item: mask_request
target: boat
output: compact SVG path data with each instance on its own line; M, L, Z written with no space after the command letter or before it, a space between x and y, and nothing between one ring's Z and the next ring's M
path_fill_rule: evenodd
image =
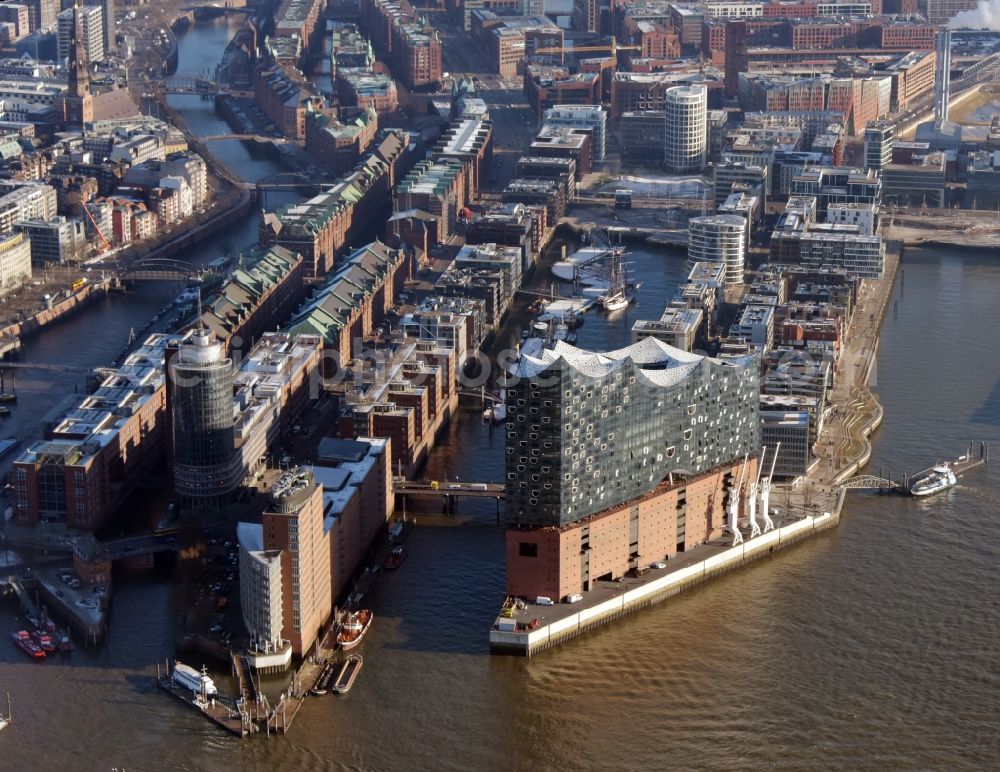
M34 630L32 634L32 639L42 650L46 655L54 653L57 651L57 647L48 633L41 630Z
M506 375L505 373L504 384L504 388L501 388L492 406L483 410L483 420L495 423L503 423L506 419Z
M324 663L324 667L310 692L313 696L321 696L326 694L329 688L329 684L333 676L333 671L336 660L329 659Z
M0 405L0 417L5 417L11 415L11 409L3 405Z
M0 370L0 403L12 403L17 401L16 388L12 377L12 386L10 391L6 390L3 370Z
M611 251L611 257L608 272L609 290L599 299L606 312L614 312L622 310L628 306L631 302L630 286L627 280L623 259L623 253L619 248Z
M383 564L383 568L390 571L395 570L400 566L405 559L407 555L405 548L401 545L395 546L387 557Z
M68 630L62 630L58 632L57 641L59 651L63 653L68 653L73 651L74 647Z
M339 694L344 694L350 690L363 664L363 657L359 654L352 654L346 660L331 688L335 692Z
M198 694L204 693L205 697L219 694L212 678L207 675L207 669L203 666L200 673L193 668L177 661L173 669L172 678L176 684Z
M913 482L910 488L911 496L926 496L952 487L957 484L957 477L949 466L943 465L934 467L924 476Z
M363 609L356 612L346 612L345 620L337 637L337 643L347 652L360 644L370 627L373 617L373 612L367 609Z
M5 714L0 713L0 731L8 727L12 722L12 712L10 694L7 692L7 713Z
M43 659L46 655L40 646L34 641L26 630L23 630L12 633L12 638L16 646L22 650L26 655L35 659Z

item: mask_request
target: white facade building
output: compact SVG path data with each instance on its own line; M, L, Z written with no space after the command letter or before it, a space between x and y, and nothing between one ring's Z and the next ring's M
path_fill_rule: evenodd
M746 253L746 240L747 220L739 215L714 215L694 218L689 221L688 266L692 269L699 262L719 264L725 267L724 281L726 285L742 284Z
M828 206L826 218L827 223L842 225L848 225L857 226L859 235L868 236L874 235L878 220L877 207L873 204L836 203Z
M0 183L0 232L10 231L17 223L30 219L49 220L57 215L57 195L54 187L40 183L4 181Z
M95 62L102 61L105 57L105 44L103 13L102 9L98 6L85 5L78 9L82 31L82 38L80 42L87 62ZM60 62L64 62L69 57L69 48L73 35L73 8L69 7L58 15L57 47L57 54Z
M575 128L590 129L593 134L593 155L594 161L603 161L606 157L607 113L605 109L598 105L561 105L547 109L544 113L543 124L555 125Z
M762 352L771 348L773 342L774 320L774 307L762 305L747 305L742 308L730 329L729 333L730 337L740 338L748 342L756 349Z
M665 115L664 161L667 168L676 172L692 172L701 171L706 164L707 144L707 89L702 85L688 85L669 88L665 94Z
M31 264L31 251L30 240L21 233L13 233L0 236L0 296L5 295L30 280L32 275Z
M283 669L290 663L292 652L290 643L282 638L283 628L281 550L264 550L263 545L263 528L261 524L239 523L237 529L237 538L239 546L240 580L240 597L243 620L251 642L248 653L251 659L251 664L258 669Z

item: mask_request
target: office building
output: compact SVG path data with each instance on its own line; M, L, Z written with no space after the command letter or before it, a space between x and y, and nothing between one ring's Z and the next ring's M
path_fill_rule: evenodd
M598 105L562 105L545 110L543 118L543 124L591 130L593 140L593 161L604 161L606 156L607 112L604 108Z
M666 169L680 173L700 171L705 165L707 148L707 89L701 85L675 86L666 90L665 98L665 135L664 148Z
M88 242L83 221L60 216L49 220L29 219L20 222L14 227L30 239L31 260L37 264L55 263L60 264L77 263L86 258Z
M29 18L29 25L30 31L34 32L41 29L47 29L51 28L56 24L57 16L60 10L60 5L59 0L25 0L24 5L28 6Z
M725 285L737 285L743 282L747 238L746 233L748 225L746 219L738 215L712 215L690 219L688 229L688 265L693 268L696 263L714 263L725 267L724 281Z
M115 11L115 0L84 0L83 4L89 6L98 6L102 11L103 51L105 56L109 56L115 51L115 30L116 26Z
M102 7L91 5L76 8L82 34L79 42L81 49L79 53L83 55L88 63L101 61L105 58L103 16ZM59 62L65 61L69 57L74 28L74 8L69 8L58 14L57 54Z
M292 470L277 480L271 492L271 504L261 518L266 547L282 550L283 638L291 642L293 654L303 655L308 652L317 638L321 627L329 618L332 610L330 591L330 553L324 530L324 513L322 487L316 484L311 473L304 470Z
M70 529L93 532L104 525L118 507L151 471L161 467L168 440L164 354L168 347L177 345L177 338L155 333L124 360L121 366L105 374L97 388L90 394L72 401L66 411L41 422L45 439L33 443L15 460L13 473L15 490L13 523L20 526L33 526L40 522L63 524Z
M21 231L16 233L0 234L0 297L7 294L30 280L32 275L32 253L30 240Z
M324 528L329 540L330 564L330 594L334 604L351 589L353 579L361 568L375 539L381 538L395 506L392 486L391 439L361 436L356 439L323 438L320 442L312 472L317 483L322 487L325 519Z
M811 462L809 416L806 411L792 411L780 409L766 409L762 408L759 413L760 419L761 446L769 448L769 454L778 451L773 475L777 478L793 478L807 474Z
M237 542L239 546L240 588L240 598L243 621L249 638L247 653L251 665L260 672L281 672L291 664L292 650L291 643L284 638L284 616L282 586L282 551L278 549L267 549L264 545L264 530L260 524L240 522L237 527Z
M864 135L865 169L883 169L892 161L892 148L894 137L894 125L887 121L877 121L868 124Z
M169 378L168 387L168 401L172 418L174 487L177 494L186 505L197 508L223 502L231 495L242 479L242 464L235 445L232 360L226 356L222 342L207 330L197 330L168 357Z
M977 0L926 0L927 18L930 23L934 25L945 25L958 14L964 11L975 9L977 6Z

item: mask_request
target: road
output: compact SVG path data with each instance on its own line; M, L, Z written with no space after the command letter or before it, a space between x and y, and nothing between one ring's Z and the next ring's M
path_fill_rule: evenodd
M494 71L491 63L480 46L469 34L464 32L445 14L434 14L432 22L440 31L443 43L443 67L454 78L474 78L478 96L487 103L493 127L494 155L495 159L493 173L483 183L484 190L501 191L514 176L517 159L525 154L538 128L538 119L525 100L522 80L503 79Z

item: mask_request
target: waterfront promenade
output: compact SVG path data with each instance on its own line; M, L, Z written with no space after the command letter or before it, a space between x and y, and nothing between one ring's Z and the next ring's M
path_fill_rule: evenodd
M846 333L829 398L833 408L823 425L816 444L818 460L805 478L796 485L777 487L772 495L771 505L798 513L815 515L829 510L839 517L839 509L843 502L838 485L853 475L869 460L871 453L870 434L880 425L884 410L869 385L874 371L882 322L887 311L900 261L900 252L893 251L886 254L884 271L880 279L863 279L855 309Z

